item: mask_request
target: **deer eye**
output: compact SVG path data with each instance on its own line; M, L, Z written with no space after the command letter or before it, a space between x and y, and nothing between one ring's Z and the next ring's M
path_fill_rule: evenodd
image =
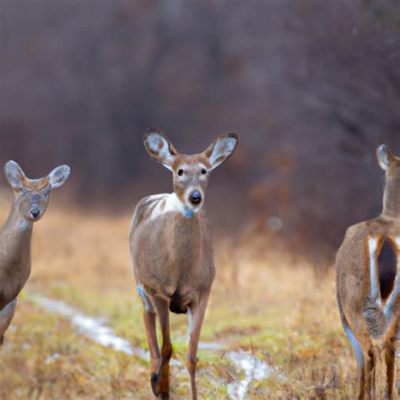
M204 168L201 169L201 174L205 175L206 173L207 175L207 170Z
M177 173L179 175L177 176L182 176L184 173L183 169L179 169Z

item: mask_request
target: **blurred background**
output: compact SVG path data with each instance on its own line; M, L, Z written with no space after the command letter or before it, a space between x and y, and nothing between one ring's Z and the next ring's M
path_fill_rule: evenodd
M67 162L72 168L73 174L58 203L67 202L62 206L115 215L126 215L132 212L136 201L145 195L172 190L170 173L149 158L142 145L142 132L149 127L161 127L180 152L193 153L203 150L218 134L234 131L241 137L239 149L233 158L215 172L207 196L208 214L217 233L227 233L234 241L263 236L259 249L265 249L265 240L274 240L272 248L325 261L330 260L348 225L380 213L383 181L375 159L375 147L386 142L400 155L400 8L398 0L268 1L205 0L201 1L105 0L0 0L1 63L0 68L0 162L15 158L32 178L43 175L56 165Z
M213 172L206 198L207 213L215 233L216 277L202 333L197 380L200 398L237 400L270 399L354 399L357 370L352 350L343 333L336 305L334 269L328 267L348 225L376 216L381 210L384 175L376 163L375 148L385 142L400 156L400 1L389 0L0 0L0 165L14 158L31 178L43 176L58 164L68 163L73 173L65 185L51 195L50 207L42 221L35 224L32 249L32 275L18 299L18 308L0 352L0 400L27 399L152 399L141 302L135 292L128 247L130 219L137 200L147 195L173 190L170 172L149 158L142 144L143 131L151 126L161 128L179 151L192 154L204 150L218 134L235 131L240 135L240 147L226 163ZM187 322L183 316L171 316L175 361L171 378L173 399L188 399L189 383L185 365ZM0 221L6 220L12 195L4 176L0 171ZM104 331L129 350L117 351L97 339ZM258 372L243 369L243 365L254 365ZM94 331L82 330L82 321Z
M91 1L1 0L1 57L0 160L16 159L32 177L44 174L56 164L68 163L74 172L68 186L70 206L97 210L103 213L131 213L136 201L145 195L170 190L171 180L168 172L150 160L142 145L142 132L149 127L161 127L181 152L194 153L203 150L217 134L233 131L239 133L241 141L238 153L215 173L208 194L207 208L215 230L232 232L236 235L260 233L270 236L297 252L317 257L330 255L340 242L347 225L376 215L380 211L383 177L377 166L374 153L377 145L385 142L400 154L400 18L398 1L303 0L299 1L162 1Z

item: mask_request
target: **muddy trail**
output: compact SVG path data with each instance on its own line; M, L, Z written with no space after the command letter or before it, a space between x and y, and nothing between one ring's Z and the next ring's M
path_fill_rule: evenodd
M96 317L90 316L71 306L59 300L52 299L38 294L29 296L30 300L48 313L55 314L69 321L79 335L83 335L100 345L128 355L138 357L146 362L149 362L149 354L146 349L132 346L129 340L118 336L109 325L106 318L99 316ZM253 382L267 379L273 375L279 379L285 378L274 368L247 351L230 349L228 342L199 342L199 349L206 351L224 355L237 372L241 379L233 382L225 382L229 400L243 400L247 398L248 391ZM173 358L170 363L178 373L185 373L185 367L181 361Z

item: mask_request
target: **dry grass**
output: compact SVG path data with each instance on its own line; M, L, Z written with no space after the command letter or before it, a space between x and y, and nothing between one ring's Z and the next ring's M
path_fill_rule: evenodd
M146 346L141 317L141 305L135 292L128 247L129 218L115 218L59 211L52 208L35 227L33 246L33 270L29 283L20 298L18 309L0 356L0 399L152 399L148 379L148 366L138 358L127 356L102 347L79 335L70 324L61 317L47 314L30 300L33 293L41 293L62 300L94 316L105 316L118 334L127 339L135 346ZM276 368L282 376L254 382L249 393L248 399L350 399L354 398L355 362L341 329L335 301L333 272L317 277L308 265L286 261L284 257L255 260L246 254L246 248L237 249L233 258L230 247L220 242L217 247L217 276L201 339L226 343L228 348L249 350ZM240 377L240 373L229 363L224 351L200 351L198 382L201 399L226 398L226 384ZM186 319L181 316L172 316L173 337L177 358L183 361L185 352ZM188 398L188 378L186 372L173 368L172 390L176 399Z

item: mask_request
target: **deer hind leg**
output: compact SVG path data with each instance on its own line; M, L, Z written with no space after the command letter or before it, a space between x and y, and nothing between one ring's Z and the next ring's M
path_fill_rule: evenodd
M201 329L204 318L205 312L207 305L209 296L209 292L201 293L197 302L193 302L190 306L188 311L189 325L189 343L187 357L187 367L190 377L191 386L192 394L192 400L197 400L197 391L195 379L196 370L197 362L197 353L198 345L200 337Z
M160 363L161 359L159 348L157 340L156 323L156 314L153 306L151 302L142 285L138 283L137 288L138 293L142 300L144 308L143 311L143 315L145 327L149 350L150 355L151 375L151 384L154 395L158 396L154 391L154 387L153 382L158 373Z
M385 358L386 356L387 372L388 388L389 394L389 398L393 398L393 396L395 392L395 370L396 366L395 363L396 359L395 350L393 343L390 343L390 346L386 349Z
M14 315L15 310L17 301L17 299L14 299L13 301L8 304L1 310L0 311L0 347L3 343L4 339L4 335L8 327L9 326Z
M358 388L357 393L358 391L357 400L364 400L366 397L366 388L367 382L366 380L368 376L368 367L365 362L365 358L362 350L360 346L351 329L347 323L343 318L342 320L345 332L353 348L356 357L358 369ZM366 360L369 362L369 359Z
M396 398L400 398L400 321L398 321L393 341L393 347L394 365L393 380L394 390Z
M170 336L169 313L169 305L167 301L155 297L154 302L159 319L162 336L161 361L157 373L152 378L152 385L154 394L160 399L169 399L169 363L173 352Z

